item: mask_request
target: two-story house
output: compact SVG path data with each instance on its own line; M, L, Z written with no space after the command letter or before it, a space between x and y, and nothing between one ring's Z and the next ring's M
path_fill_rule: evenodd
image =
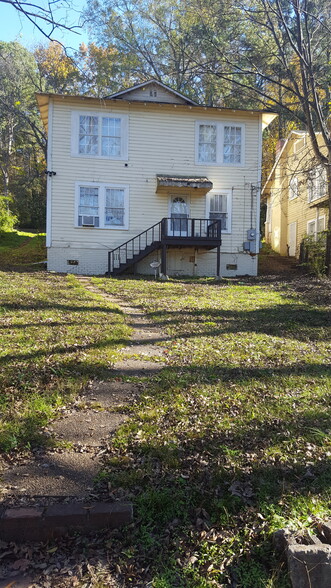
M150 275L158 263L163 274L176 275L217 276L256 275L259 246L261 155L262 130L276 115L270 111L235 110L202 106L154 79L103 99L68 95L36 94L42 119L48 133L47 182L47 241L49 270L82 274L114 274L129 271Z
M316 239L318 234L326 230L328 223L328 203L326 170L316 161L308 133L304 131L292 131L286 140L279 143L275 164L270 173L262 192L267 204L267 213L265 227L265 238L275 251L283 255L288 255L299 258L301 244L304 237L310 236ZM317 139L321 141L319 134Z

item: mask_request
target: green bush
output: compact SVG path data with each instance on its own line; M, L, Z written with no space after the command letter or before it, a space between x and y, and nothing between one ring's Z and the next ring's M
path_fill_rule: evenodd
M301 244L300 251L300 259L302 263L307 266L312 273L319 277L325 274L326 270L325 258L326 254L326 242L327 230L317 234L317 236L306 236L303 240Z
M10 210L8 205L10 200L9 197L0 196L0 234L5 232L12 231L14 227L17 222L17 218Z

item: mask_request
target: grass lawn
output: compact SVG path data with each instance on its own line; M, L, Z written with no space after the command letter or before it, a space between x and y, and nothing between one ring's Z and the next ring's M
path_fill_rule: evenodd
M286 569L274 556L270 538L272 531L285 526L300 530L310 527L321 518L329 515L331 496L331 360L330 286L303 278L296 282L252 280L216 283L212 280L158 282L138 279L93 279L94 283L106 290L143 307L150 318L168 334L168 341L159 343L167 348L168 365L146 388L137 407L133 409L132 419L119 429L112 442L101 479L108 484L113 497L134 499L137 525L118 541L119 565L130 586L152 579L153 588L232 586L247 588L289 587Z
M103 379L109 377L117 351L129 337L130 329L125 325L123 316L118 307L110 304L99 296L87 292L72 276L54 275L44 272L16 273L8 271L0 273L0 430L0 450L7 452L16 448L27 449L44 442L42 428L59 408L80 392L92 378Z
M5 268L13 266L25 266L44 261L46 259L45 234L19 231L8 232L0 233L0 268Z

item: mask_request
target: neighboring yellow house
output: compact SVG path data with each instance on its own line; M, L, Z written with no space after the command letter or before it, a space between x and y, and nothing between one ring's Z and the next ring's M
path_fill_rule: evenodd
M316 239L318 234L327 229L328 219L328 204L326 170L318 164L314 155L308 133L303 131L292 131L287 139L279 144L275 163L262 191L267 204L267 213L265 225L265 238L274 250L282 255L287 255L299 258L301 244L304 237L311 236Z
M153 274L158 263L162 273L172 275L201 275L217 276L256 275L259 246L261 160L262 131L277 115L268 111L238 110L202 106L155 80L151 80L103 99L80 96L36 94L42 119L48 134L47 181L47 230L48 270L89 274L102 274L108 271L113 275L133 270L138 273Z

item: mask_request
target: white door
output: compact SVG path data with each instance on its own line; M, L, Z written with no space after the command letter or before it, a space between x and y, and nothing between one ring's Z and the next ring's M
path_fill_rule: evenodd
M296 241L297 223L293 222L289 224L288 231L288 250L289 256L295 256L296 254Z
M171 197L170 206L170 218L168 230L168 236L179 236L186 237L188 234L188 223L189 211L187 197L183 196L177 196L175 195Z

